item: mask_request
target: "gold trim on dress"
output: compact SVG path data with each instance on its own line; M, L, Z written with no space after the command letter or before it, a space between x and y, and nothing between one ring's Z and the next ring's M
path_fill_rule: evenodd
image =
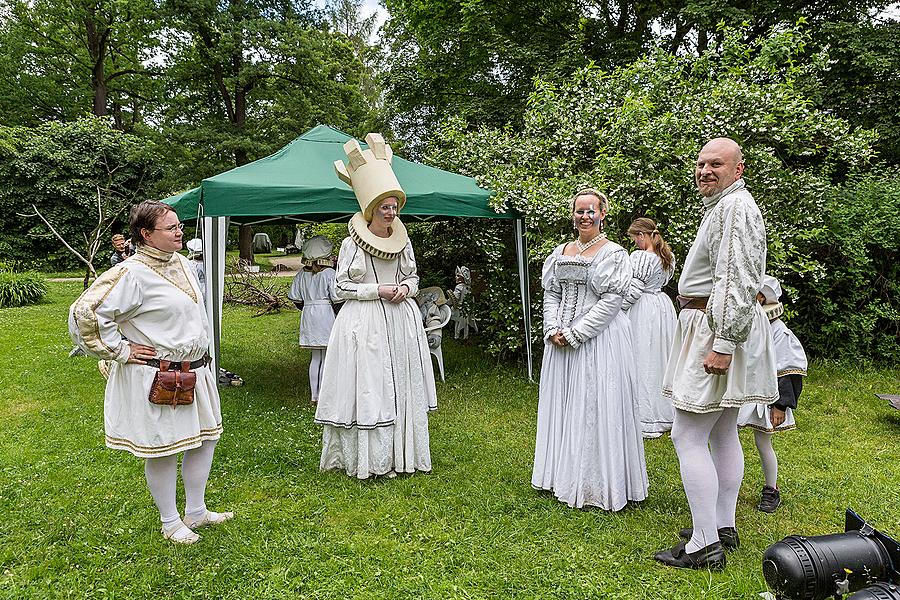
M198 435L183 439L164 446L143 446L136 444L128 439L112 437L108 435L105 435L106 445L112 449L120 449L143 455L168 455L185 449L191 447L196 447L196 443L220 437L223 432L222 423L211 429L201 429Z
M144 265L187 295L197 304L198 300L180 259L174 253L172 258L169 262L164 264L164 269L172 271L171 276L166 274L164 270L158 268L145 259L140 254L136 254L132 259ZM177 269L176 271L176 264L180 271L180 277Z
M127 266L120 264L102 274L89 288L82 293L72 306L72 313L74 321L84 344L92 353L112 359L116 358L117 350L109 346L103 341L96 312L98 308L106 299L128 270Z

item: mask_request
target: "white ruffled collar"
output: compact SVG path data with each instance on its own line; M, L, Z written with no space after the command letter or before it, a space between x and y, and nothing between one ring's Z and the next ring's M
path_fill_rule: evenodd
M379 237L370 231L362 212L356 212L348 224L348 229L351 239L364 251L374 256L385 259L395 258L405 247L409 240L407 230L399 218L395 218L391 225L392 234L386 238Z

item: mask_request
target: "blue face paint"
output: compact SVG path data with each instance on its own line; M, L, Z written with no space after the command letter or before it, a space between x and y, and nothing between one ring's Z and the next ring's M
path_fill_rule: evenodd
M577 229L580 222L583 217L588 217L594 227L598 226L601 220L593 205L590 205L588 209L576 210L573 219L573 223L576 229Z

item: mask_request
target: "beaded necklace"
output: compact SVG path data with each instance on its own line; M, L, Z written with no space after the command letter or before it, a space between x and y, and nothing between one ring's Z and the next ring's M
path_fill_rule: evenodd
M575 240L576 247L578 248L578 255L582 254L589 248L598 243L602 240L607 238L606 234L601 232L596 236L587 242L583 243L578 239Z

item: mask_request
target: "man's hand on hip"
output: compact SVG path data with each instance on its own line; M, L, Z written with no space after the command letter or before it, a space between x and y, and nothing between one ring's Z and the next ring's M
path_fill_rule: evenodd
M731 363L732 358L732 354L722 354L714 351L710 351L703 362L705 372L709 374L720 375L724 375L727 371Z

